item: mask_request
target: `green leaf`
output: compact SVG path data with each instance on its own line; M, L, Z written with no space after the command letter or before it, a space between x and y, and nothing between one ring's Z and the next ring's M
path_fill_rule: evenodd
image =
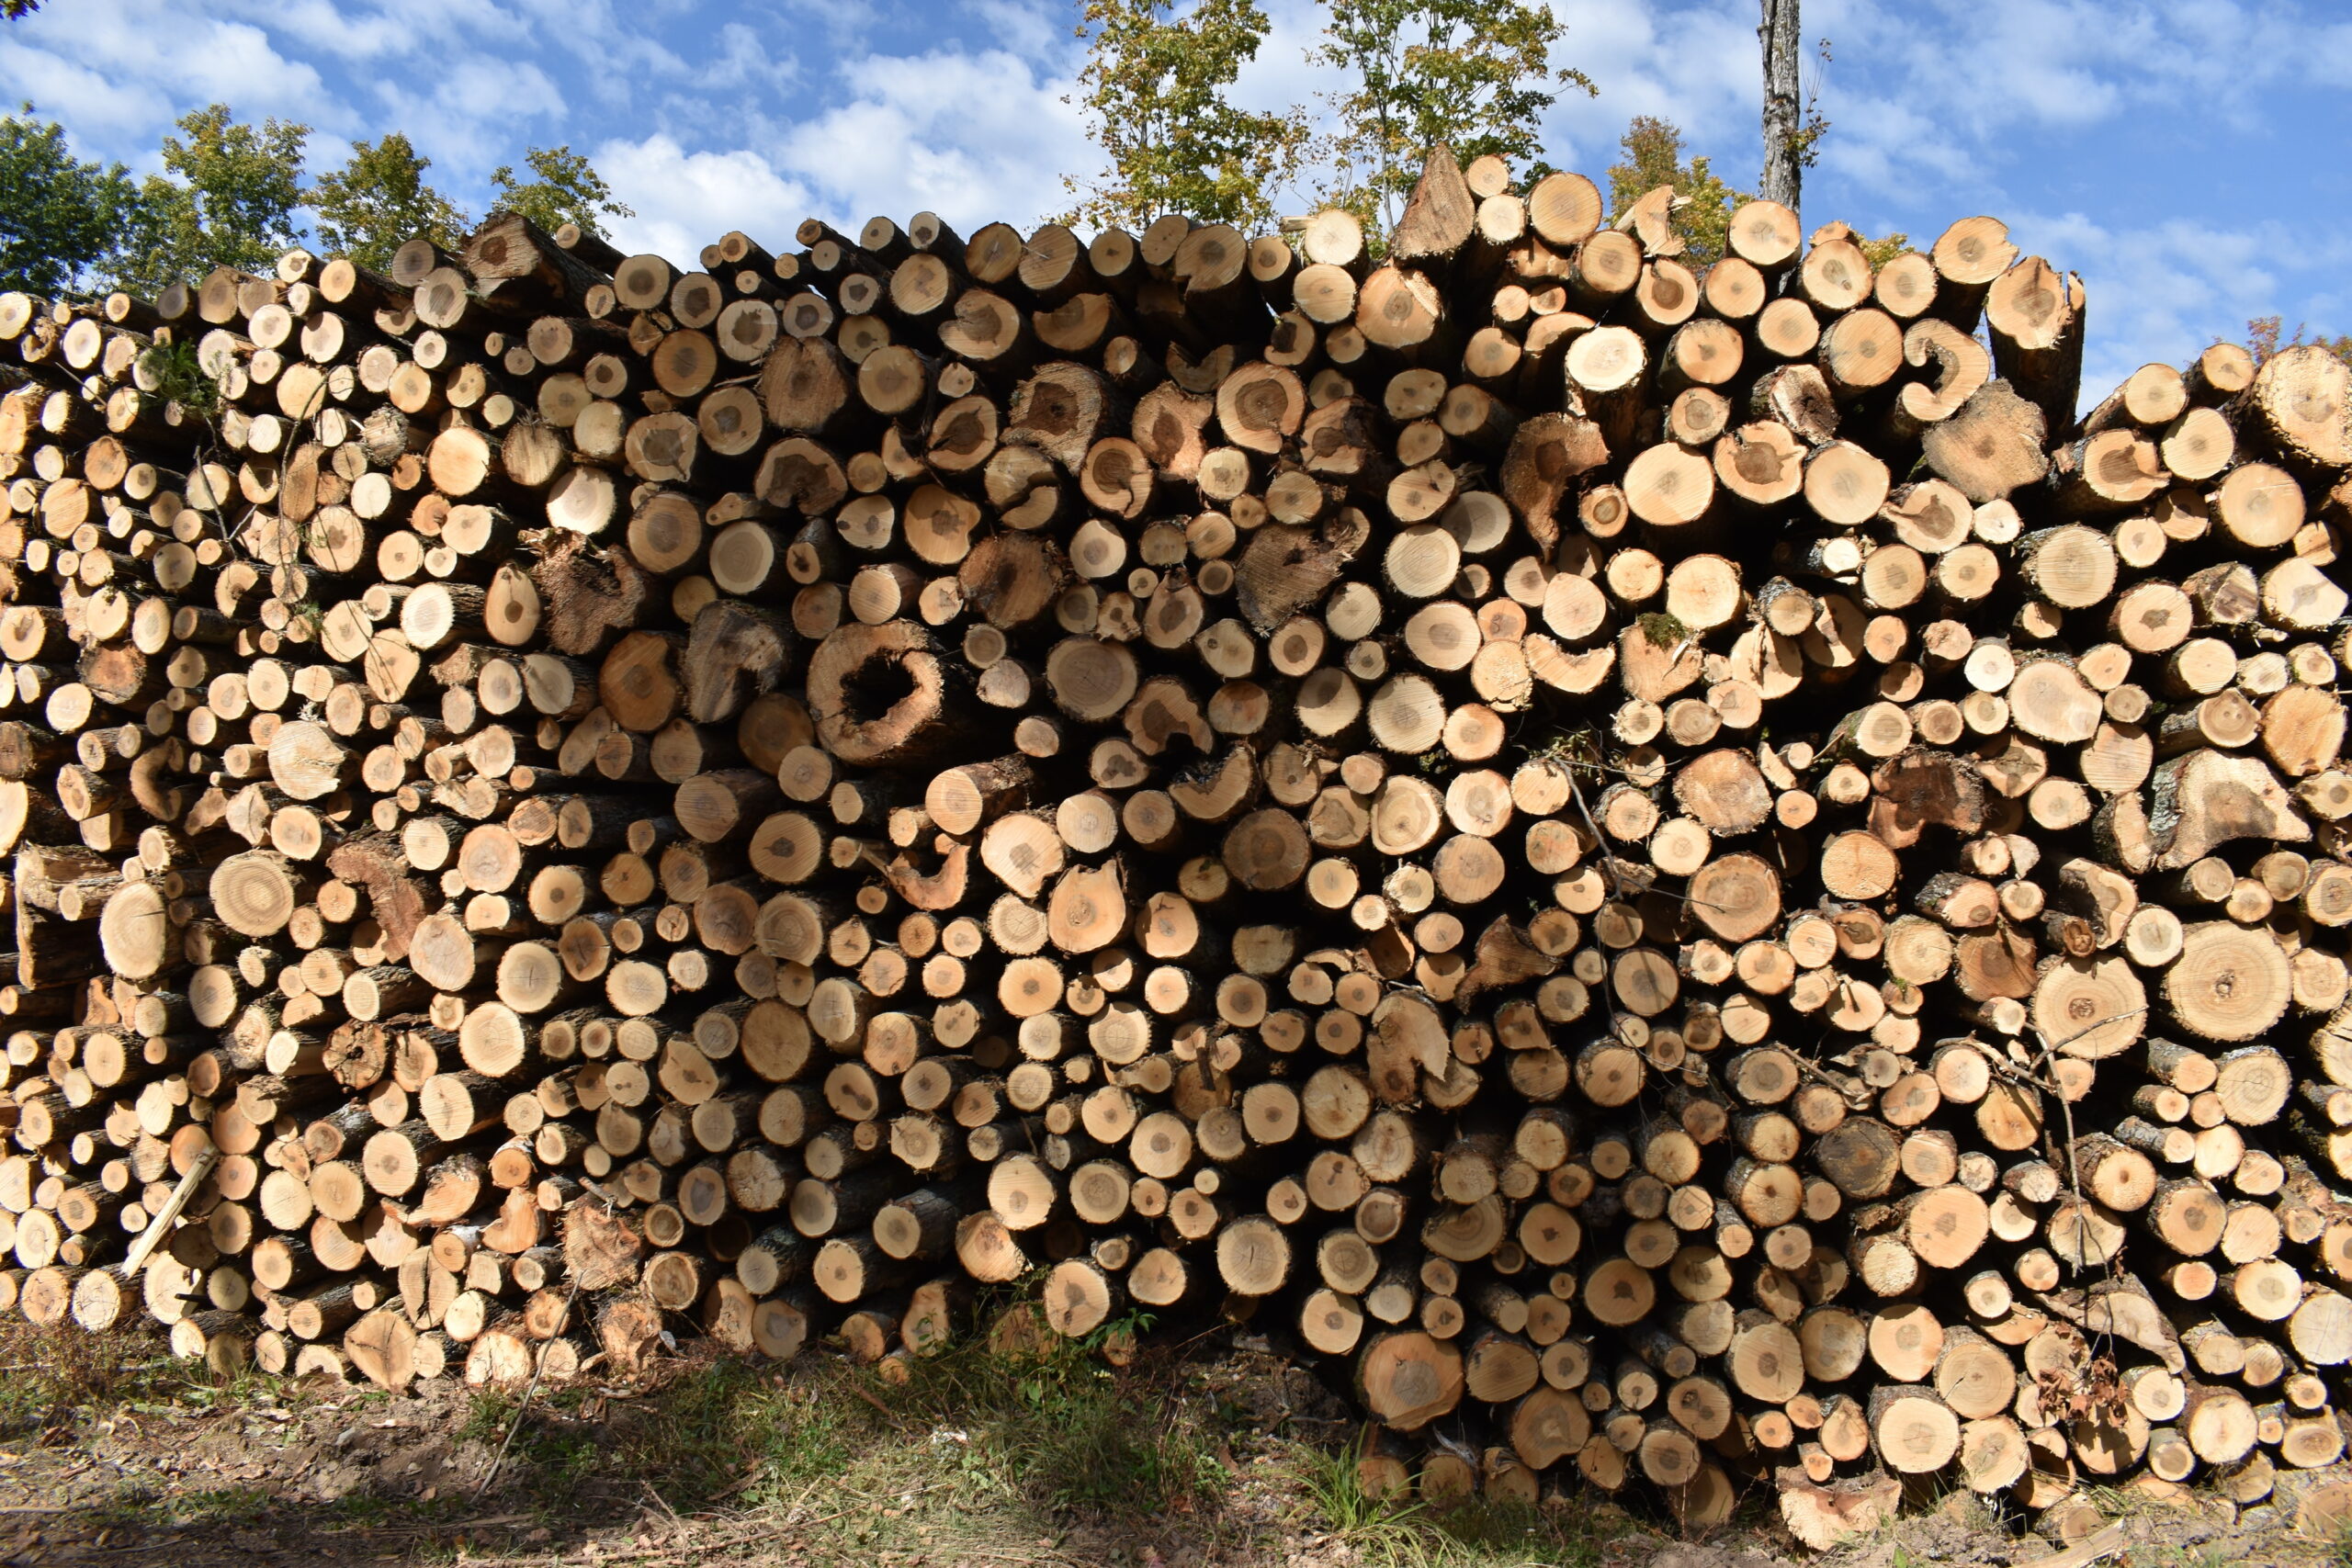
M348 162L319 177L308 192L309 204L317 213L320 243L327 250L379 270L388 266L399 247L412 238L424 237L446 249L454 249L470 224L465 214L423 179L432 161L417 154L405 134L393 131L374 143L356 141Z
M1535 125L1562 85L1598 92L1589 76L1572 67L1553 67L1552 53L1566 28L1546 6L1516 0L1327 0L1323 41L1307 52L1308 62L1346 72L1349 87L1327 97L1340 125L1325 147L1331 171L1321 191L1326 203L1348 209L1376 229L1393 228L1430 148L1445 141L1463 164L1491 153L1522 164L1541 153Z
M1078 35L1089 41L1089 61L1080 74L1078 99L1089 118L1092 138L1109 158L1109 168L1091 181L1064 180L1077 204L1063 221L1141 228L1171 212L1246 229L1264 227L1274 216L1272 193L1295 175L1310 140L1304 111L1258 112L1233 106L1226 95L1243 64L1254 59L1269 26L1265 13L1250 0L1199 0L1180 16L1172 0L1089 0Z
M162 145L166 175L148 175L125 210L123 254L114 270L120 286L151 296L173 282L198 278L220 265L260 275L272 271L277 254L299 243L305 233L294 215L304 197L302 177L309 127L268 118L259 129L232 120L229 106L216 103L176 122L182 137L167 136Z
M76 160L66 145L63 130L56 122L35 119L30 103L17 115L0 118L0 288L51 295L74 287L101 267L112 254L126 209L135 198L135 188L121 164L107 167Z
M1683 135L1675 123L1654 116L1635 116L1621 141L1622 161L1607 170L1613 218L1623 214L1642 196L1661 186L1672 186L1679 198L1673 216L1674 228L1687 247L1686 254L1692 265L1709 264L1723 255L1732 211L1751 197L1735 189L1712 174L1708 157L1693 156L1686 165L1682 161Z
M201 369L194 344L183 340L165 344L157 343L141 357L160 395L207 419L219 411L220 400L218 384Z
M587 232L604 238L603 218L633 218L634 209L613 199L611 189L584 155L575 154L568 144L553 148L531 148L525 160L534 180L519 181L512 166L501 166L492 175L492 185L499 193L494 208L520 214L550 234L567 223L575 224Z
M1670 649L1679 646L1689 636L1688 626L1673 615L1663 612L1652 612L1637 616L1637 625L1645 639L1656 649Z
M1693 266L1710 264L1724 255L1732 213L1753 196L1732 187L1712 173L1709 157L1699 154L1683 163L1684 135L1674 122L1654 116L1635 116L1620 141L1622 160L1608 169L1612 220L1623 215L1641 197L1661 186L1671 186L1678 195L1671 222L1686 245L1686 258ZM1907 234L1897 231L1877 240L1849 231L1874 269L1911 248Z

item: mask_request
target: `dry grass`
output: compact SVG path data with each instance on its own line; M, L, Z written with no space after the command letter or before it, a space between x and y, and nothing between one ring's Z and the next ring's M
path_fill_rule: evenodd
M0 1317L0 1438L70 1429L81 1418L130 1400L165 1397L191 1383L187 1365L173 1360L162 1337L130 1328L92 1334L72 1325L41 1330L14 1314Z

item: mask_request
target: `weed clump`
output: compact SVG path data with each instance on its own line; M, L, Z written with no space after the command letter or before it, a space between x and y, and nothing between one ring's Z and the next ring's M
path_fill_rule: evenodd
M126 1328L91 1334L69 1323L51 1329L38 1328L18 1316L0 1317L0 1437L14 1437L72 1424L80 1415L127 1400L153 1396L169 1382L186 1378L186 1369L173 1363L161 1339Z
M209 419L220 411L221 398L218 382L202 368L196 345L184 340L153 346L142 357L142 370L152 381L157 394L201 419Z

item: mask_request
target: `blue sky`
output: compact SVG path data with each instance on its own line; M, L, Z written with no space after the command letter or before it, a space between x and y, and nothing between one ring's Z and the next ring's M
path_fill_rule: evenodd
M1064 100L1078 62L1075 6L1041 0L769 0L737 6L684 0L51 0L30 20L0 28L0 91L64 122L82 152L149 167L172 118L213 100L313 125L313 169L336 161L345 141L403 129L435 162L434 180L479 212L492 169L532 144L568 142L592 155L639 216L618 226L621 242L690 263L700 245L738 226L780 249L802 216L842 225L932 208L966 230L997 217L1026 225L1063 204L1060 175L1097 166L1079 113ZM1804 31L1834 41L1819 99L1833 126L1805 191L1808 226L1838 217L1871 233L1901 229L1924 244L1952 219L1985 211L2005 218L2020 243L2085 275L2091 293L2086 389L2092 397L2151 357L2180 361L2258 312L2352 332L2351 6L2232 0L1814 0ZM1560 58L1594 76L1600 96L1562 98L1543 126L1550 160L1600 176L1630 115L1668 115L1734 184L1750 183L1758 162L1755 0L1553 1L1569 28ZM1313 105L1330 82L1303 61L1319 26L1313 0L1264 0L1275 27L1238 95L1255 105Z

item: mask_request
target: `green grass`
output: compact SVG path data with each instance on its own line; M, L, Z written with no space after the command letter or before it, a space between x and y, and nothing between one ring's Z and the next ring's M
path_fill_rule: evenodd
M1369 1568L1402 1568L1427 1560L1431 1540L1440 1538L1425 1505L1373 1498L1363 1491L1354 1457L1345 1452L1302 1447L1295 1463L1295 1477L1312 1523L1351 1549Z
M274 1495L272 1480L209 1491L130 1483L91 1507L107 1523L154 1530L303 1527L322 1535L386 1531L410 1553L486 1549L464 1526L476 1516L524 1514L560 1537L637 1512L704 1517L712 1532L767 1531L844 1562L911 1547L948 1558L1070 1535L1121 1561L1143 1560L1149 1543L1215 1541L1247 1557L1274 1519L1338 1539L1372 1568L1599 1568L1600 1545L1629 1526L1613 1506L1521 1506L1477 1498L1446 1510L1365 1497L1351 1456L1296 1438L1287 1393L1271 1404L1262 1373L1136 1343L1147 1323L1125 1320L1084 1342L1068 1343L1017 1315L1035 1332L975 1332L934 1357L872 1369L820 1349L786 1366L724 1355L704 1344L658 1366L650 1382L624 1396L594 1383L539 1387L526 1408L515 1392L470 1393L444 1430L475 1454L512 1442L488 1495L447 1482L426 1501L391 1483L317 1503ZM33 1433L46 1448L86 1438L112 1409L166 1416L277 1407L328 1396L373 1411L384 1396L355 1387L316 1393L267 1378L209 1381L143 1336L41 1335L20 1325L1 1326L0 1433ZM247 1432L266 1449L269 1426L250 1420Z
M1139 1322L1126 1322L1076 1346L1046 1335L1015 1337L1027 1348L999 1352L976 1337L907 1368L899 1382L819 1352L783 1368L700 1348L663 1366L653 1387L633 1397L603 1399L594 1386L539 1388L526 1410L514 1392L473 1393L451 1436L494 1451L514 1434L493 1488L503 1502L545 1511L551 1520L652 1500L682 1515L708 1508L781 1507L807 1518L837 1514L836 1529L855 1531L893 1512L943 1525L977 1513L1016 1517L1024 1529L1073 1511L1129 1523L1213 1510L1229 1478L1229 1412L1185 1383L1187 1369L1171 1359L1132 1355ZM223 1382L175 1359L153 1336L35 1330L19 1320L0 1320L0 1437L71 1441L118 1408L153 1415L293 1404L312 1395L279 1380L249 1375ZM257 1491L155 1493L132 1485L102 1507L126 1524L228 1526L267 1500ZM327 1529L435 1522L469 1487L430 1504L366 1490L301 1511ZM333 1392L379 1404L372 1390Z
M1204 1507L1227 1479L1210 1411L1175 1397L1169 1368L1113 1369L1080 1347L1058 1347L1038 1358L1005 1357L974 1342L911 1364L902 1384L838 1361L813 1359L782 1373L733 1359L689 1358L651 1394L612 1406L601 1435L551 1404L537 1405L526 1415L499 1487L503 1492L575 1491L594 1484L645 1486L682 1514L724 1497L738 1506L808 1506L830 1487L845 1496L943 1495L967 1506L1054 1511L1073 1508L1128 1519ZM511 1399L480 1394L459 1437L496 1446L514 1416Z
M502 1476L509 1466L533 1472L541 1502L568 1504L604 1464L593 1428L565 1414L562 1406L536 1403L517 1426L520 1394L485 1389L472 1393L466 1418L453 1434L458 1442L478 1441L495 1452L506 1450ZM510 1429L514 1432L513 1443L506 1445Z
M1603 1545L1622 1531L1622 1526L1580 1504L1538 1506L1479 1497L1441 1511L1424 1503L1370 1497L1363 1490L1353 1453L1300 1445L1290 1472L1312 1524L1349 1548L1367 1568L1598 1568Z
M2100 1485L2082 1487L2078 1495L2109 1521L2150 1518L2169 1520L2180 1518L2181 1503L2171 1499L2162 1498L2132 1486ZM2142 1555L2134 1560L2143 1568L2154 1562L2160 1568L2202 1568L2199 1563L2167 1557L2161 1559ZM2132 1549L2144 1553L2149 1548Z

